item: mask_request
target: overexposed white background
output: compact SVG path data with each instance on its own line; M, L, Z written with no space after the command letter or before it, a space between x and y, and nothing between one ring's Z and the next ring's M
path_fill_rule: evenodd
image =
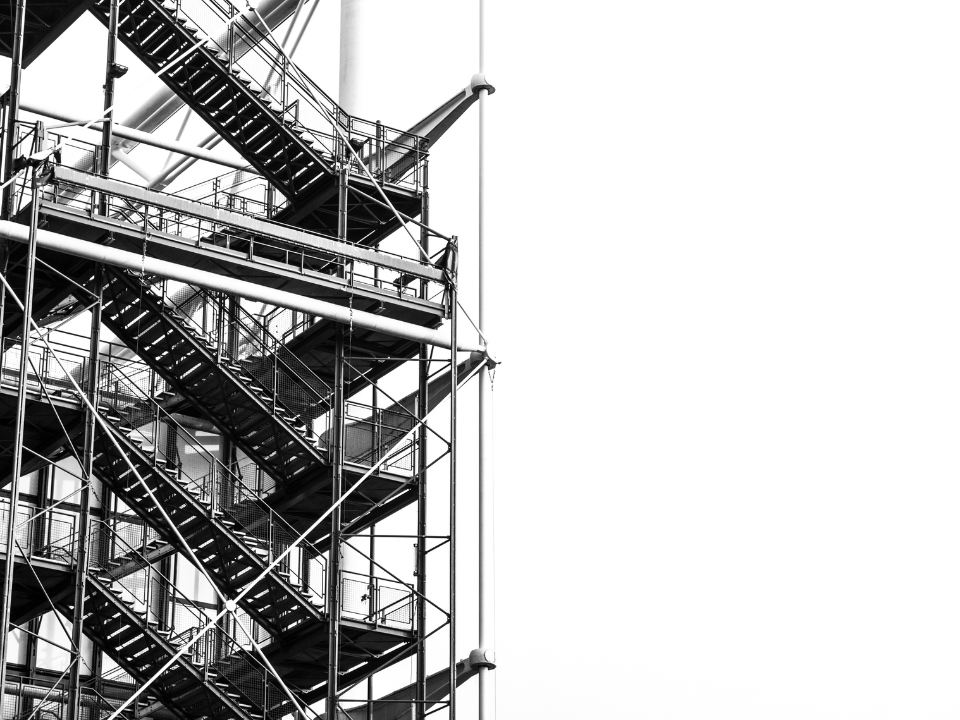
M952 2L753 2L527 3L487 0L489 101L490 251L496 254L488 330L504 363L496 375L499 714L500 718L803 719L957 718L960 714L960 452L960 210L960 45L956 38L960 9ZM467 83L476 66L476 5L446 0L381 0L380 24L382 121L407 127ZM461 238L463 301L475 309L476 109L433 148L432 224ZM31 71L33 86L91 113L102 107L103 27L86 17L54 48L69 62L42 59ZM475 449L471 445L475 389L462 396L461 656L476 645L472 533ZM323 0L299 63L335 94L338 2ZM142 96L136 67L118 86L121 109L134 109ZM474 688L461 692L461 718L475 717Z

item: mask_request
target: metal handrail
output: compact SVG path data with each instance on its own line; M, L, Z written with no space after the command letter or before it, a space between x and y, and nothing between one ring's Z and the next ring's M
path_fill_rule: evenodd
M328 412L332 389L271 333L237 302L234 307L227 307L224 298L205 289L192 288L194 292L175 302L169 299L168 281L163 280L159 292L165 307L186 322L192 330L213 345L218 358L224 358L238 364L244 373L255 381L271 396L274 413L284 408L299 415L305 423L318 418ZM199 324L193 317L193 312L202 307L205 314ZM256 373L250 366L256 358L263 360ZM148 286L152 293L158 294L155 286ZM207 309L212 309L208 322ZM243 348L254 348L249 352L244 352Z
M357 145L363 144L363 164L374 168L385 182L420 189L422 159L427 155L419 136L350 116L328 95L292 62L270 36L245 17L236 18L238 10L226 0L164 0L163 9L177 17L183 17L209 36L208 46L227 67L228 71L246 75L254 92L269 104L274 104L284 121L299 127L296 132L308 134L319 147L315 151L329 162L335 157L349 154L341 151L341 134ZM397 156L393 165L409 165L393 175L389 172L391 165L383 159L391 154ZM400 160L412 156L416 159L412 164ZM351 153L351 164L357 164Z

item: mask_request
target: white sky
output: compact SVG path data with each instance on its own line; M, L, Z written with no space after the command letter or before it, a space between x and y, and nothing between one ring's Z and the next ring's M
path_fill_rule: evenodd
M498 89L489 102L491 184L489 246L496 254L489 331L504 362L497 375L498 703L500 717L828 719L960 717L960 540L957 436L960 429L958 191L960 187L960 104L957 99L960 7L948 2L813 2L527 3L488 0L488 76ZM475 4L433 0L380 1L383 122L404 128L465 85L476 68ZM431 167L433 223L461 237L463 296L475 308L475 110L436 146ZM461 657L474 647L471 519L474 395L472 387L462 400ZM300 62L335 95L337 1L321 0L323 10ZM65 66L56 67L59 96L83 92L98 109L103 49L79 33L72 41L96 51L83 91ZM461 695L461 718L475 718L473 690ZM87 17L83 32L103 32Z

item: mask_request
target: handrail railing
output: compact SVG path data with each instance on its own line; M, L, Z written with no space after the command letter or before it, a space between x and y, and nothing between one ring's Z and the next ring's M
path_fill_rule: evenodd
M303 423L310 423L328 412L332 389L249 313L237 302L231 302L220 295L207 290L194 288L192 293L183 298L178 290L183 286L163 280L158 288L150 285L150 291L160 295L165 308L179 317L212 346L219 359L233 364L259 384L271 398L274 412L285 410L298 416Z
M42 196L45 203L84 218L95 216L101 202L105 202L108 216L112 221L123 223L139 234L162 234L166 241L180 242L186 246L262 264L269 264L272 271L278 264L298 273L325 279L340 277L344 287L366 287L401 298L418 297L418 284L406 281L412 276L393 266L393 259L425 265L419 258L378 249L376 254L384 260L351 258L319 246L321 242L337 239L316 232L297 229L298 233L305 233L303 241L282 238L282 225L276 224L278 232L273 236L223 224L221 220L214 221L198 207L192 212L188 205L181 203L177 209L130 199L119 193L95 190L57 177L55 182L45 187ZM260 219L259 202L227 193L216 193L193 201L204 205L213 198L217 207ZM442 282L427 280L434 295L442 291ZM311 238L316 238L317 245L310 245Z
M261 27L260 23L247 15L235 18L239 11L228 0L164 0L163 7L177 18L185 18L210 37L206 45L227 67L228 71L238 75L264 101L279 112L284 122L292 124L301 136L306 135L319 156L329 163L341 155L348 156L358 172L363 172L352 153L343 152L341 134L359 151L363 165L383 182L420 190L421 170L426 154L421 137L348 115L314 82L294 64Z
M101 377L101 402L109 403L121 416L123 425L143 439L145 451L152 453L154 461L176 473L187 491L206 505L209 517L230 518L244 535L255 538L259 543L253 551L265 563L271 562L294 544L298 534L287 521L261 499L261 494L244 482L243 476L232 471L194 438L193 434L158 404L154 398L163 384L150 369L140 369L134 373L104 362ZM305 540L279 565L279 571L295 591L307 592L314 605L322 606L324 597L326 564L321 551Z
M75 513L40 508L19 503L15 519L15 546L14 551L18 556L22 553L27 553L28 557L66 564L72 564L74 557L74 548L76 540L77 517ZM0 551L6 551L6 543L10 503L9 498L0 498Z
M93 572L109 579L113 586L112 591L128 602L132 610L167 636L166 642L175 648L182 647L209 624L210 614L177 589L176 584L164 576L132 547L127 544L104 522L98 521L91 526L91 568ZM279 719L280 714L273 711L281 692L270 672L221 627L214 625L205 631L204 636L189 649L185 657L215 683L222 682L255 704L266 717ZM138 571L131 573L118 573L115 568L131 563L139 565Z

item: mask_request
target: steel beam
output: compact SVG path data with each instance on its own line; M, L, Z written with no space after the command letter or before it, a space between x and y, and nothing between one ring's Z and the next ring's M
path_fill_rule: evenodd
M173 140L164 139L150 133L112 122L106 123L98 122L90 123L89 128L103 131L105 124L110 124L112 129L111 135L192 157L235 169L250 169L249 163L232 159L193 145ZM33 101L23 101L20 109L50 118L71 123L87 123L90 119L61 109L52 107ZM97 169L103 173L102 165Z
M17 0L13 30L14 38L11 56L11 66L10 87L7 93L6 120L3 139L2 170L2 178L4 183L8 182L15 174L13 167L13 155L17 140L17 124L21 102L21 88L24 34L26 15L26 0ZM5 188L2 194L2 217L7 218L11 216L15 188L13 183Z
M237 295L253 300L295 310L334 321L439 347L450 348L449 335L442 329L425 328L409 323L280 290L264 287L252 282L222 276L212 273L86 241L45 230L36 232L36 243L40 247L106 264L168 278L196 286ZM28 230L22 225L8 221L0 221L0 237L23 243L28 242ZM484 349L479 343L458 340L457 351L480 352Z

